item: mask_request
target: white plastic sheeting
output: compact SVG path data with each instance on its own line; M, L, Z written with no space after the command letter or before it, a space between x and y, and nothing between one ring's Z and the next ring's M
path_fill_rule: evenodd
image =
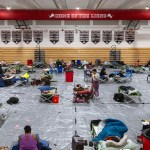
M141 119L150 119L150 111L149 107L150 99L149 101L150 93L150 84L146 80L147 74L134 74L132 82L124 85L130 85L134 87L142 93L142 97L141 98L144 104L141 104L140 102L128 104L115 102L113 99L113 95L117 92L119 84L114 83L100 84L100 98L91 100L90 104L76 104L72 103L73 93L73 88L74 84L89 85L92 83L85 83L84 81L83 70L78 70L74 69L74 82L70 83L65 83L65 74L55 74L53 80L57 80L57 82L52 82L52 85L58 87L58 93L60 97L60 101L58 104L42 103L39 102L40 92L37 88L37 86L21 87L17 87L13 86L5 88L0 88L0 101L8 111L8 115L6 120L0 129L0 146L8 145L10 147L12 143L18 140L18 136L24 132L23 129L26 124L31 125L33 132L39 134L41 138L50 141L50 147L55 150L67 150L71 147L71 143L72 137L77 129L77 134L85 138L86 139L91 140L90 123L91 120L99 119L114 118L122 120L129 128L128 135L131 140L136 141L136 136L140 134L142 126ZM15 105L10 105L5 102L12 96L16 96L20 99L20 103ZM31 76L39 76L42 70L37 70L35 74L31 74ZM75 126L75 117L78 123Z

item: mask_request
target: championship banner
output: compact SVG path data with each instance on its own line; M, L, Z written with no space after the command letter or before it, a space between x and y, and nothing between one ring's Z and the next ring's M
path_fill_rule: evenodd
M0 20L150 20L150 10L0 10Z

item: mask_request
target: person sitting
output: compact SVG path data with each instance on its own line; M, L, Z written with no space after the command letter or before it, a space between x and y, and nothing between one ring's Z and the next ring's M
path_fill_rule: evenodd
M0 63L0 87L4 87L5 86L3 78L4 74L3 76L3 71Z
M7 72L4 74L0 63L0 77L1 79L5 79L10 77L10 73L7 73Z
M28 125L24 127L25 134L24 134L20 136L19 137L18 143L19 145L19 150L26 150L24 149L31 150L38 150L39 148L39 139L37 135L36 134L32 134L31 131L31 127Z
M7 66L7 61L6 63L3 59L0 63L3 67L6 66Z
M102 140L109 140L110 137L114 139L110 139L115 141L118 140L117 142L121 141L120 140L128 130L128 127L121 121L117 119L109 118L104 120L103 119L104 126L98 134L98 135L93 138L92 141L94 142L98 142Z
M102 68L100 72L100 78L103 79L107 79L108 81L108 76L106 72L106 69L104 68Z
M1 64L0 65L0 74L3 75L3 72Z
M140 66L139 62L140 62L138 59L137 61L134 65L135 67L139 67Z
M146 63L145 67L150 67L150 59L147 64Z
M119 75L118 73L119 77L125 77L123 70L120 70Z
M41 140L38 134L32 134L31 131L31 127L28 125L27 124L24 128L25 134L20 135L18 141L14 146L13 144L12 150L51 150L51 148L49 146L49 142L42 139Z

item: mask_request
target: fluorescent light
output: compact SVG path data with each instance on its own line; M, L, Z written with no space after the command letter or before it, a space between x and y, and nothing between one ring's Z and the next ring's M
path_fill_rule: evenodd
M10 6L7 6L6 9L9 10L11 9Z
M145 9L148 10L149 9L149 5L148 7L147 5Z
M76 8L78 11L80 9L78 5Z

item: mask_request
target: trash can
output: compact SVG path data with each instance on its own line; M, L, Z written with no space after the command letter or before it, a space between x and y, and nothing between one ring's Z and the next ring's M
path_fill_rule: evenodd
M73 82L73 76L74 72L72 71L66 71L65 74L66 78L66 82Z
M143 150L149 150L150 148L150 127L149 129L145 129L142 134L143 136L142 135L143 146Z
M32 66L33 65L33 61L31 60L27 60L27 66Z

